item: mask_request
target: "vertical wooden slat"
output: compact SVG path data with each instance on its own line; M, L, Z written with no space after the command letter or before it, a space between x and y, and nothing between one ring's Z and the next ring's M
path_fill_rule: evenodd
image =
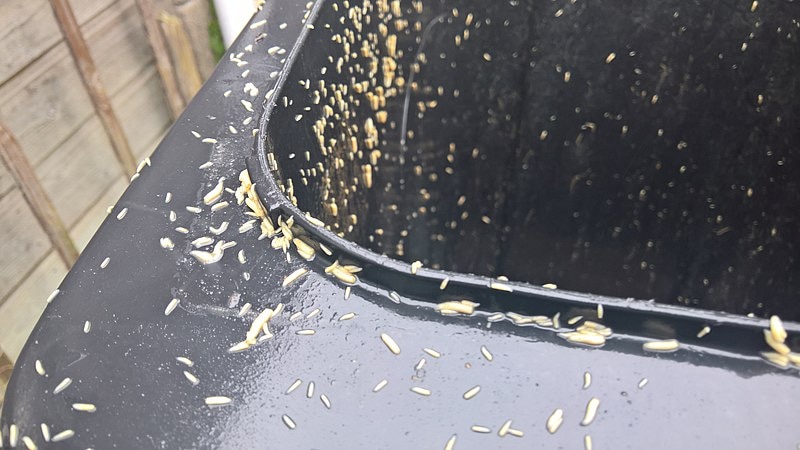
M45 231L54 247L68 267L72 266L77 259L78 252L57 212L36 176L30 163L18 145L13 135L0 124L0 158L4 163L11 174L35 216Z
M50 0L50 4L56 15L60 27L80 73L84 84L90 96L96 111L102 122L116 155L124 170L128 175L132 175L136 168L136 162L120 123L114 112L109 98L104 87L101 82L94 63L73 12L67 0Z
M4 398L7 386L10 379L11 373L13 369L13 364L7 356L0 349L0 408L1 410L4 402ZM1 441L0 445L2 445Z
M173 119L177 118L185 107L185 102L177 85L175 71L172 62L170 58L168 49L158 23L152 0L135 0L141 14L151 48L155 57L156 64L169 105Z
M164 11L162 11L159 17L167 42L171 47L175 56L177 73L179 74L180 86L184 94L185 98L193 98L202 85L203 81L199 71L192 46L187 33L180 18Z
M208 79L216 66L217 62L210 44L209 26L211 22L211 1L205 0L173 0L175 12L182 21L193 50L199 71L203 80Z

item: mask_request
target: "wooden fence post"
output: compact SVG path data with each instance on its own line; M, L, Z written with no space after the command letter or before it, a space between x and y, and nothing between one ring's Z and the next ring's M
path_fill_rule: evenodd
M203 80L200 74L189 37L180 18L165 11L162 11L159 16L161 27L165 34L167 42L170 46L173 52L175 59L177 72L181 81L180 86L185 97L191 99L202 86Z
M154 8L152 0L135 0L141 14L151 48L155 57L156 64L168 102L172 115L173 120L178 117L185 107L185 101L177 85L175 72L166 43L162 34Z
M79 26L72 10L67 0L50 0L50 4L56 15L61 29L82 78L84 84L90 96L99 117L110 140L117 157L125 172L130 176L135 173L136 162L120 123L113 110L107 93L101 82L87 45L81 33Z
M31 165L27 158L19 147L13 135L0 124L0 158L5 164L34 214L48 236L52 244L66 265L70 267L75 263L79 254L56 210L37 178Z

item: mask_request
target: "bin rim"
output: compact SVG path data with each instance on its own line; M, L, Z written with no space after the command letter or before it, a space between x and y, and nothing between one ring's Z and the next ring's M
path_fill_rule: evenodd
M283 90L307 40L314 27L303 26L299 37L287 54L285 64L276 81L273 94L264 103L259 119L259 125L250 156L246 157L246 166L257 193L268 209L268 214L275 216L280 213L294 218L294 223L302 228L312 237L332 250L335 256L359 264L378 268L402 279L408 284L414 284L424 280L438 284L448 278L448 286L457 285L470 289L494 292L512 297L518 301L542 301L570 307L595 308L600 305L611 314L623 312L644 318L656 318L671 322L688 322L702 327L706 325L730 327L751 333L762 343L761 330L769 327L769 318L753 317L715 310L698 309L680 305L657 303L655 299L645 299L627 298L542 287L523 281L505 280L472 274L422 267L412 273L410 264L388 256L376 253L313 223L300 208L294 205L282 191L267 160L267 154L276 152L270 138L270 118L278 112L276 99ZM306 25L315 23L322 9L328 2L324 0L317 0L311 9L306 20ZM784 321L786 330L792 333L800 333L800 322ZM491 288L492 283L501 283L511 288L513 292L500 292ZM365 279L381 285L381 281L366 275Z

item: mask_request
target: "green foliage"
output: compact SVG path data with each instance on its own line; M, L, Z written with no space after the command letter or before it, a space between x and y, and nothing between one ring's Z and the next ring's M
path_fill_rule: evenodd
M211 51L217 62L221 59L225 52L225 48L220 27L214 6L213 1L209 0L209 6L211 19L208 26L209 43Z

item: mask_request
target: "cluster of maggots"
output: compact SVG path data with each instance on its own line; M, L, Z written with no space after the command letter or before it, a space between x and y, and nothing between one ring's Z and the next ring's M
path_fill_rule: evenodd
M260 201L246 169L239 176L241 184L236 191L237 202L246 204L249 214L262 221L262 229L270 232L262 232L262 237L273 237L273 249L279 249L287 253L292 248L293 236L298 235L307 236L291 217L286 220L278 218L279 227L274 226L266 208ZM269 321L283 310L283 304L279 304L274 310L266 308L253 320L244 340L231 347L228 352L238 352L246 350L256 343L274 337L268 327ZM611 329L599 323L586 320L573 331L562 335L569 341L597 347L605 343L592 340L595 335L603 339L611 334ZM559 314L551 318L543 316L526 316L510 312L493 314L488 320L493 322L507 318L517 325L535 324L544 327L560 328ZM434 306L442 315L474 315L479 304L468 300L452 300ZM361 270L357 266L341 265L338 260L324 270L327 274L332 274L348 287L358 282L354 274ZM599 406L599 400L593 397L587 405L581 424L587 426L593 422ZM513 422L509 419L500 426L496 434L501 437L510 436L523 437L525 432L511 427ZM556 432L563 421L563 410L559 409L546 420L546 428L551 434ZM401 348L397 341L387 333L380 333L380 340L393 355L400 355ZM281 287L287 287L309 272L307 268L298 268L285 277ZM324 247L329 257L333 254L324 245L308 238L302 242L310 249ZM409 391L424 397L431 396L431 390L422 386L412 386ZM481 390L481 386L474 386L462 394L465 401L474 398ZM209 406L220 406L230 403L229 397L214 396ZM494 361L494 355L483 345L479 351L488 362ZM286 414L281 419L289 429L296 429L297 423ZM474 425L470 429L477 433L491 433L491 428L481 425ZM373 388L373 392L379 392L389 383L383 379ZM421 263L415 262L410 265L410 272L415 275L421 267ZM511 287L498 282L493 288L511 292ZM302 380L296 380L286 391L290 393L300 386ZM425 353L438 358L442 354L427 348ZM313 335L315 330L299 330L298 335ZM571 325L583 319L580 315L566 321ZM446 445L453 449L457 438L455 434ZM341 316L340 321L356 317L352 312ZM295 250L300 254L308 251L304 247L295 245ZM330 409L330 400L326 397L320 400ZM602 319L604 309L598 305L598 315ZM440 287L446 289L449 279L445 278ZM591 447L591 437L586 435L585 444ZM425 362L424 357L416 366L418 371ZM299 316L299 312L291 316L290 321ZM275 239L280 239L281 245L275 245ZM308 315L318 313L318 309ZM337 271L344 272L337 275Z
M771 352L762 352L761 354L764 359L777 366L782 368L786 368L793 364L795 368L800 368L800 353L793 352L785 342L788 336L781 320L778 316L774 315L770 317L769 328L763 331L765 342L774 350Z
M421 0L413 0L407 10L399 0L365 0L357 4L346 1L330 3L333 10L342 14L338 21L345 27L341 32L329 32L334 49L327 57L327 64L320 69L321 78L298 80L308 106L295 106L295 100L285 96L276 104L285 108L295 107L294 121L307 123L314 138L316 149L288 154L289 160L304 155L304 160L294 174L279 169L273 152L266 153L269 168L277 173L279 186L294 205L298 207L295 180L318 191L321 215L329 229L343 237L355 230L364 207L363 198L355 195L358 191L376 188L393 189L392 183L387 181L381 186L377 185L381 161L403 159L402 155L387 152L384 136L388 130L399 130L404 139L414 139L414 131L390 118L389 107L411 91L431 98L415 102L418 115L435 108L446 91L443 86L428 86L414 77L429 60L425 53L409 54L402 43L413 39L418 46L422 39L424 6ZM470 38L470 28L480 26L473 13L464 13L454 8L449 12L453 20L463 21L464 29L455 38L457 47ZM403 257L407 230L401 230L399 239L393 244L393 253ZM447 173L452 175L456 144L450 144ZM382 227L369 232L368 240L372 242L384 235ZM418 165L413 169L416 176L423 177L423 167ZM389 212L399 213L398 204L387 205ZM419 192L423 198L431 198L426 188ZM427 208L422 206L413 213L425 214ZM459 198L459 206L463 206L466 197ZM454 219L449 226L454 229L458 224ZM335 75L340 81L333 80L325 74ZM460 218L465 221L468 216L464 211ZM327 22L322 28L333 29ZM430 174L431 180L435 182L436 174ZM457 88L452 95L459 96Z
M342 215L341 210L350 211L349 199L360 187L373 188L373 174L380 170L379 162L388 156L382 153L379 147L383 142L381 135L386 125L394 129L396 124L388 119L387 101L397 97L405 90L419 91L421 87L411 75L418 72L427 59L421 51L407 68L398 62L404 59L404 48L398 45L398 36L422 31L423 23L407 18L399 0L366 0L359 5L342 2L345 12L339 19L345 30L331 35L331 41L340 45L340 56L328 55L328 61L337 74L349 77L349 83L326 83L325 78L299 80L299 84L307 91L310 102L321 113L310 127L316 139L321 160L313 163L310 151L305 151L305 160L311 166L299 169L299 176L304 185L309 185L309 178L319 178L321 182L321 199L324 205L326 223L314 219L316 225L335 231L352 231L358 222L357 214ZM567 331L561 328L560 312L553 316L522 316L512 312L507 314L497 313L489 318L493 321L508 319L518 325L533 324L558 331L558 335L571 343L599 347L613 334L612 329L598 322L572 317L566 321ZM444 315L472 314L477 304L468 299L442 303L436 308ZM765 353L765 358L784 367L798 358L781 342L777 346L768 339L776 354ZM678 350L681 344L676 338L643 342L643 350L653 352L669 352ZM293 204L297 206L292 176L285 176L278 184ZM475 21L475 14L467 13L464 19L464 34L457 36L456 46L469 39L469 28ZM489 283L490 288L503 291L514 291L502 278ZM360 175L348 178L353 161L363 161ZM422 1L412 1L412 12L422 15L424 7ZM356 108L363 103L370 115L359 120ZM274 153L267 153L270 169L278 171ZM303 113L295 116L296 121L303 120L313 106L306 106ZM411 266L411 273L416 274L423 264L416 260ZM700 339L712 330L705 325L696 335ZM611 52L605 58L606 65L612 63L617 53ZM283 107L289 107L294 101L283 96ZM427 107L435 108L437 101L429 105L417 105L422 112ZM597 319L603 318L602 304L598 304ZM450 14L457 19L461 14L455 7ZM396 254L403 255L401 239ZM367 29L375 21L377 32ZM336 263L325 271L329 273L337 268ZM441 288L445 288L450 279L444 278ZM339 4L334 2L331 7L338 12ZM320 72L324 76L329 67L323 67ZM413 138L413 130L403 137ZM483 57L490 62L491 54ZM459 204L466 200L462 195ZM414 173L422 174L421 168ZM340 223L344 217L347 224Z
M321 174L327 183L324 199L329 219L339 217L339 202L347 209L347 197L337 197L333 192L353 193L360 183L370 189L381 158L379 125L387 124L386 100L397 96L405 84L404 68L396 62L403 54L397 47L397 35L388 31L391 24L398 33L409 27L420 32L420 21L411 25L403 19L399 1L378 0L379 34L368 34L364 39L349 29L342 35L335 35L333 39L345 49L344 56L334 63L340 73L351 56L350 47L358 38L360 55L369 61L366 79L357 83L326 85L322 79L312 94L315 105L326 99L322 115L312 127L318 139L320 152L330 160L327 166L321 163L301 171L302 181L307 184L307 177ZM252 219L238 228L239 233L250 231L258 222L261 233L259 239L271 238L271 248L282 250L289 261L292 246L301 258L311 262L319 250L330 257L334 253L323 244L315 241L290 217L277 216L277 227L257 194L245 169L239 176L240 185L233 193L238 204L245 204ZM560 313L551 316L528 316L507 312L488 315L487 322L509 320L516 325L532 325L553 330L570 343L599 347L613 334L611 328L578 315L567 319L563 328ZM787 334L780 319L772 315L769 329L764 330L764 340L774 351L761 353L764 359L780 367L800 366L800 356L786 345ZM229 348L230 352L244 351L259 342L274 337L268 323L283 311L285 305L279 304L274 308L265 308L252 320L243 340ZM204 236L191 241L194 248L189 254L202 264L214 264L222 259L225 250L236 245L235 241L218 240L211 251L198 250L214 243L212 238ZM324 270L345 286L345 299L358 280L359 267L335 261ZM443 315L474 315L479 304L466 299L442 302L435 307ZM361 164L361 176L353 178L349 188L334 171L345 168L343 156L349 160L367 158L369 163ZM225 190L223 177L203 197L203 203L215 212L230 204L221 200ZM361 21L369 23L372 6L368 0L361 9L344 4L354 29L361 32ZM41 433L45 442L60 442L75 436L74 430L66 429L53 434L47 424L41 423ZM21 441L27 448L37 448L33 439L20 433L16 423L8 427L9 442L13 448ZM644 342L643 349L649 351L675 351L681 346L676 339ZM580 425L589 426L595 419L601 401L593 396L587 403ZM544 421L548 433L555 433L564 421L564 411L558 408ZM348 105L366 101L374 115L357 124L355 113ZM497 435L523 437L523 431L514 429L510 418L499 427ZM232 403L231 397L217 395L204 398L207 406L223 406ZM282 286L287 287L308 273L308 269L300 268L285 276ZM93 403L75 402L70 405L75 412L92 414L98 410ZM385 332L379 337L392 354L400 354L400 345ZM489 282L489 288L510 292L514 289L501 278ZM65 378L53 388L53 394L60 394L72 384L72 378ZM470 400L480 393L481 387L475 386L463 393L464 400ZM131 181L135 180L151 162L148 157L139 164ZM217 227L210 227L209 231L218 237L228 229L228 221ZM172 313L179 305L181 299L173 298L165 308L165 315ZM410 390L419 396L430 396L431 390L415 385ZM170 237L162 237L160 246L171 251L176 246ZM243 91L252 97L258 96L258 88L247 82ZM280 419L290 429L296 429L297 423L284 413ZM316 226L332 229L320 220L306 213L306 219ZM44 363L36 359L35 370L40 377L47 375ZM290 200L296 204L291 180L283 188ZM182 374L193 385L199 384L199 379L187 369ZM477 433L490 433L492 428L474 424L470 429ZM458 435L452 435L445 444L445 449L454 449ZM495 358L485 346L479 350L489 363ZM181 355L176 360L190 369L195 363ZM242 67L247 64L240 55L232 56L231 61ZM389 382L382 379L372 390L379 393ZM321 393L320 400L326 408L331 409L330 398ZM416 274L423 264L417 261L410 265L411 274ZM246 303L239 311L239 317L245 316L253 305ZM252 103L243 99L240 104L249 112L253 112ZM584 436L584 448L592 449L591 435ZM187 206L186 210L195 214L203 212L199 206ZM285 54L285 49L273 48L267 52L271 55ZM124 207L115 217L123 221L129 210ZM297 335L314 335L314 329L297 330ZM425 348L425 353L436 358L441 357L440 352ZM339 321L354 319L354 312L340 315ZM697 333L699 339L712 330L707 325ZM348 215L350 231L357 223L357 217ZM591 384L591 374L584 374L584 390ZM292 393L303 381L298 379L285 393ZM308 382L307 398L314 394L314 382ZM83 333L90 333L92 323L85 321ZM422 1L414 1L414 8L421 13ZM265 20L251 24L251 29L264 26ZM602 305L598 304L597 319L603 319ZM48 304L61 292L57 289L48 298ZM276 169L274 155L268 154L270 165ZM445 290L450 278L444 277L440 287ZM243 249L238 254L239 263L245 264ZM99 267L106 268L111 260L106 257ZM218 140L207 137L202 142L214 144ZM176 231L188 235L188 229L179 226ZM468 14L466 22L467 27L473 21L473 14ZM638 383L641 390L649 381L645 378ZM296 311L289 320L294 321L302 314ZM335 137L326 136L328 129L338 133ZM168 218L172 223L177 219L172 210ZM319 313L317 308L306 316L310 318ZM435 104L422 104L418 108L435 107ZM340 190L334 189L333 180L338 180ZM399 302L399 296L393 291L390 296ZM243 123L246 127L253 119L249 116ZM167 193L164 203L169 203L172 195ZM304 86L309 90L312 84L306 79ZM229 131L236 135L237 129L230 125ZM423 358L416 366L419 370L425 362ZM208 161L201 169L212 167ZM333 229L340 229L338 223L333 223ZM463 40L470 36L466 29ZM420 70L415 65L411 72ZM308 17L309 3L304 20ZM265 96L271 99L272 91Z
M301 86L306 90L319 115L311 126L322 159L315 164L309 151L305 151L305 161L310 166L299 169L299 178L307 186L310 178L320 178L321 196L327 218L335 230L340 228L340 219L346 218L342 225L350 231L357 223L357 215L339 213L349 209L349 198L361 186L369 190L373 185L373 176L382 157L380 130L388 121L387 101L398 96L405 86L406 80L403 66L397 62L403 55L403 50L397 47L397 33L409 29L409 21L403 18L403 11L398 0L380 0L374 3L368 0L359 6L341 2L347 13L341 16L342 23L347 25L341 34L333 34L330 39L341 47L341 56L328 55L328 61L337 74L351 77L348 83L331 83L322 78L316 81L300 80ZM296 205L293 178L288 175L280 185L291 201ZM365 118L358 118L357 107L366 104L371 114ZM345 161L355 162L361 173L345 175L349 168ZM297 122L311 114L312 106L306 106L303 113L295 116ZM377 21L377 32L367 30L373 19ZM282 106L287 107L294 103L284 96ZM421 13L422 1L414 1L414 7ZM268 154L271 168L277 169L273 156ZM412 26L418 32L423 28L420 21ZM334 10L338 11L339 3L331 3ZM328 69L323 67L320 74L325 75Z
M351 213L350 197L359 187L372 188L379 164L384 155L379 148L381 128L388 120L386 100L395 98L405 85L404 68L396 62L402 55L402 49L397 49L397 35L390 33L388 25L394 24L397 32L409 26L406 20L389 20L403 15L398 2L376 1L378 14L370 16L372 5L367 0L362 8L352 7L342 19L350 20L352 26L343 33L333 35L332 40L341 45L344 54L338 60L328 57L339 75L347 68L367 78L359 82L354 75L350 84L327 83L322 78L315 83L310 80L300 80L300 84L309 92L313 105L321 105L322 114L311 126L324 161L313 163L309 150L304 153L309 167L298 169L301 183L308 186L310 178L320 178L326 223L307 214L308 220L315 225L337 232L341 236L353 230L358 222L357 214ZM492 314L489 318L490 323L506 319L517 325L533 324L543 328L551 328L568 342L593 347L601 347L613 333L612 328L577 315L564 321L564 328L559 312L553 316L527 316L509 312ZM303 231L290 219L278 218L280 231L272 246L287 253L296 234ZM435 306L442 315L473 315L480 304L465 299L447 301ZM645 341L642 346L644 351L669 352L680 349L680 342L675 339ZM353 272L336 261L324 271L347 284L354 284L358 281ZM287 175L278 182L291 203L297 206L293 177ZM557 408L546 421L546 429L555 434L563 421L563 410ZM581 425L593 423L600 401L593 397L587 404ZM304 239L295 247L303 259L322 244ZM792 361L793 354L777 344L774 337L766 340L777 352L777 361ZM369 23L372 16L384 21L379 25L380 32L362 35L362 21ZM380 338L392 354L400 354L400 346L390 335L382 333ZM354 108L363 102L371 108L372 115L362 120L358 119ZM501 426L498 434L522 436L522 432L512 428L510 419ZM499 278L489 282L489 288L510 292L514 289ZM360 55L369 62L363 66L349 60L359 55L349 47L361 42ZM362 161L360 174L353 175L345 161ZM285 278L284 287L306 273L301 268ZM267 154L270 169L277 172L278 168L274 153ZM429 396L431 391L416 385L411 391L422 396ZM477 385L464 394L464 399L471 399L481 390ZM457 438L454 434L446 443L445 448L453 449ZM423 266L416 260L410 267L413 275ZM376 393L386 386L387 381L382 379L373 389ZM700 339L712 330L706 325L697 334ZM488 427L474 425L473 432L488 432ZM588 434L583 442L587 449L592 447L591 438ZM598 303L597 318L603 319L603 305ZM296 424L284 417L284 423L293 430ZM292 105L293 101L283 97L284 108ZM443 278L441 288L446 288L450 278ZM643 388L649 381L645 378L640 381L639 388ZM610 63L616 56L611 52L605 62ZM296 114L295 121L305 119L303 114ZM415 8L422 8L422 2L414 2ZM421 27L418 22L412 27L418 31ZM343 269L342 277L335 274ZM328 68L322 68L323 76Z

